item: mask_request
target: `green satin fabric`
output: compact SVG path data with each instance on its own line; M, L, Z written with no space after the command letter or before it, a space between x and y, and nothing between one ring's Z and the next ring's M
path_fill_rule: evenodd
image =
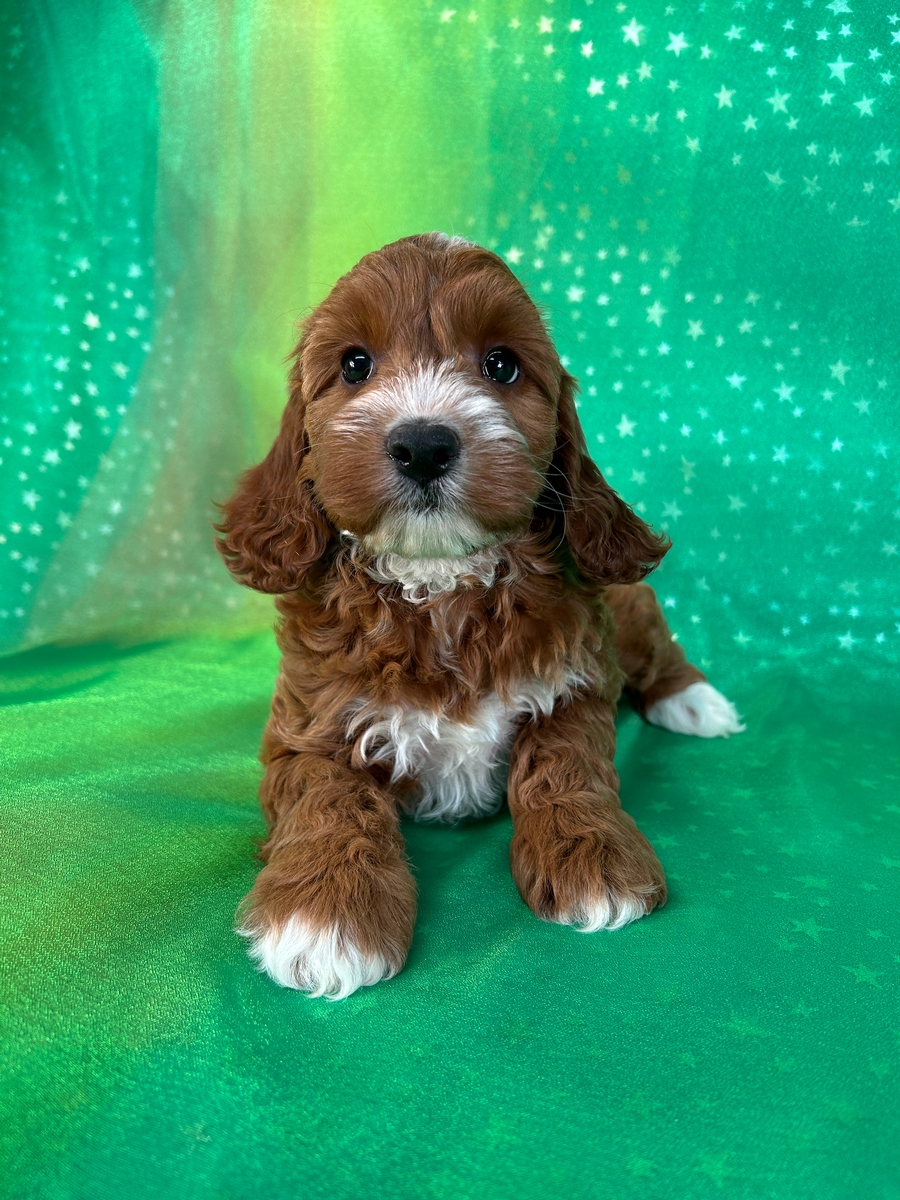
M3 809L1 1194L43 1200L107 1197L597 1197L895 1198L900 1192L898 1109L898 649L900 645L896 281L900 219L900 15L862 4L702 5L693 10L491 0L472 9L365 1L21 0L1 12L0 650L3 654ZM544 309L567 367L582 381L581 414L591 450L613 486L675 543L654 581L676 636L749 722L742 736L711 744L664 733L622 714L618 761L625 804L657 847L672 881L668 907L625 931L589 936L539 924L520 903L507 872L508 817L458 829L407 829L422 894L415 946L402 976L335 1005L284 992L253 972L230 925L255 871L257 747L276 668L271 603L235 588L211 548L213 505L272 440L297 321L362 254L394 238L435 227L470 237L502 253Z
M254 879L253 844L264 830L255 800L257 743L277 665L268 636L164 643L135 650L34 651L8 663L4 678L4 866L0 934L3 950L4 1162L0 1194L18 1198L137 1198L464 1197L495 1200L548 1197L888 1197L897 1194L897 1151L898 749L882 705L847 707L823 700L795 676L763 679L743 703L748 731L727 741L704 742L657 730L622 711L618 759L624 803L654 843L668 872L671 894L666 908L616 933L588 935L538 922L519 900L508 871L509 815L455 829L407 825L407 842L420 890L419 918L408 966L398 978L333 1004L284 991L253 971L232 926L233 910Z

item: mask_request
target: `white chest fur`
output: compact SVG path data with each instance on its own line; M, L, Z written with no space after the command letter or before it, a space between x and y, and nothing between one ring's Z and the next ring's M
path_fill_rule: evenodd
M504 798L510 753L520 719L547 715L583 681L572 671L556 686L536 679L520 685L507 703L494 693L486 696L480 703L470 723L453 720L439 712L396 706L374 712L368 704L359 705L348 723L348 739L356 741L363 761L390 763L393 782L405 777L417 781L416 819L454 823L462 819L482 817L495 812Z

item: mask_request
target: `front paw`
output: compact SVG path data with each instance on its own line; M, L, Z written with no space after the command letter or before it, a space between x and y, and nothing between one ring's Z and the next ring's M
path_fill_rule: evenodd
M308 996L342 1000L360 988L392 977L402 970L411 940L416 908L416 887L405 863L397 857L342 853L328 871L322 868L321 848L309 842L271 860L261 872L245 904L237 932L249 939L249 953L259 968L280 985L305 992Z
M511 848L511 866L514 879L524 901L540 919L575 926L583 932L620 928L666 902L666 888L663 870L651 847L626 812L612 808L590 809L562 803L517 816Z
M360 988L392 977L402 968L405 957L386 948L362 947L357 935L337 924L318 925L300 914L292 914L282 923L268 922L257 913L250 913L236 931L250 940L248 951L258 968L281 986L302 991L312 998L323 997L333 1000L344 999Z

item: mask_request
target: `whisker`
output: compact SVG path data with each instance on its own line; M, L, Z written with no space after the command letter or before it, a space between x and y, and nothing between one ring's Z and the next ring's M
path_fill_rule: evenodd
M571 498L564 497L554 485L550 482L549 478L545 478L545 488L550 490L557 498L559 502L559 508L554 508L550 505L542 504L539 499L534 507L543 508L555 515L561 515L563 524L562 535L558 543L553 548L551 553L555 553L562 545L566 541L567 533L567 507L566 500Z

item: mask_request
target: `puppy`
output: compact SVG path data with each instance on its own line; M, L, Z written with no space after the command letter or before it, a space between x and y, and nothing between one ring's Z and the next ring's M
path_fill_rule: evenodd
M511 869L521 897L537 917L587 931L619 928L665 902L664 873L650 845L620 806L614 760L616 703L623 687L647 721L684 733L723 737L742 729L735 711L674 643L651 588L639 583L670 548L609 487L588 455L574 404L575 381L563 368L535 306L501 258L460 238L431 234L403 239L363 258L308 319L293 358L289 397L278 437L264 462L244 473L236 493L223 507L217 547L240 583L278 597L281 667L262 748L262 805L268 826L263 868L245 903L240 927L260 968L281 985L335 1000L401 971L413 932L417 892L405 857L399 815L452 823L494 812L506 796L512 817Z

